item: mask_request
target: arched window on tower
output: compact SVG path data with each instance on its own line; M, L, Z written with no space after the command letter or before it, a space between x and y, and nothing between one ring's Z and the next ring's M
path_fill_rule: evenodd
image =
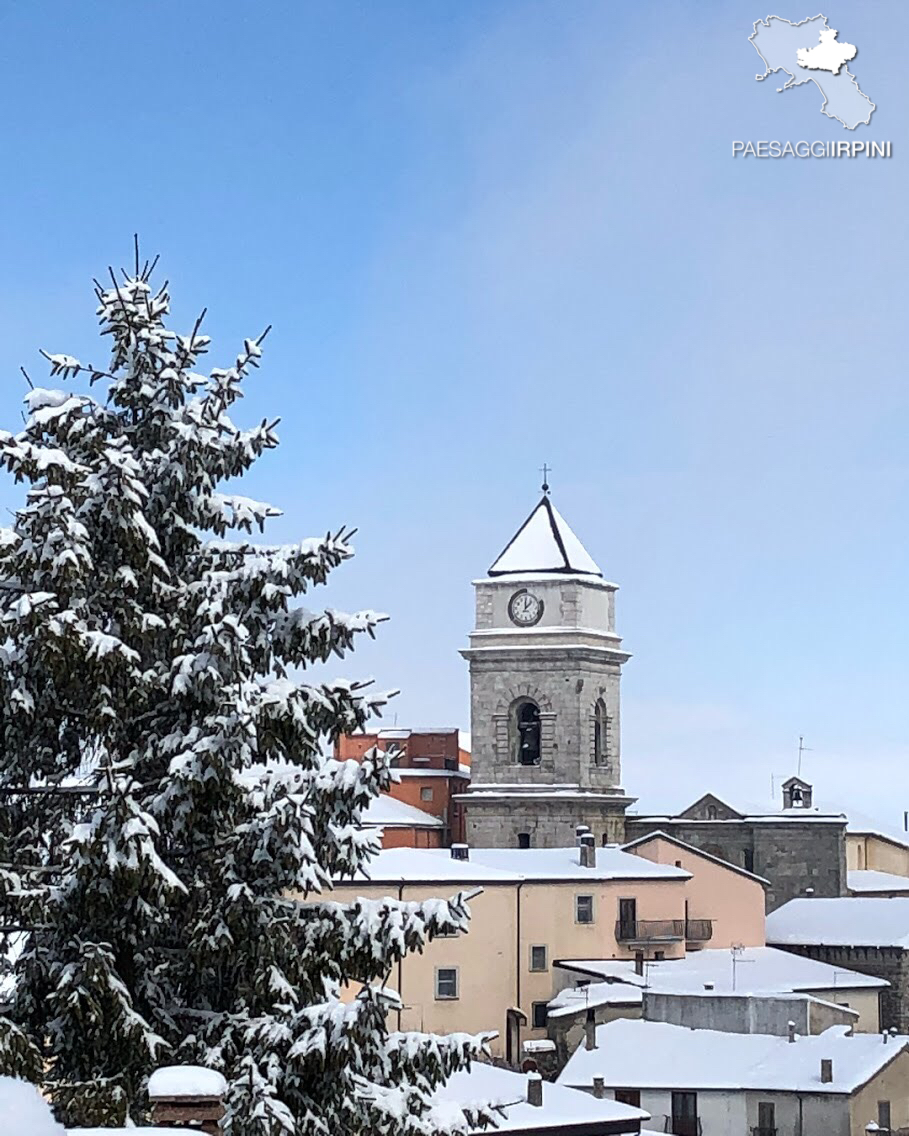
M515 712L516 759L519 764L527 766L539 765L541 760L541 733L539 708L533 701L525 700L517 705Z
M594 763L599 766L606 765L608 761L609 727L609 721L606 706L602 699L598 699L594 708Z

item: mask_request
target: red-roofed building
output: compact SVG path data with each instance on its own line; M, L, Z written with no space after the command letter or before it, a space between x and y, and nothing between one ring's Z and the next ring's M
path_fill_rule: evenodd
M367 751L374 747L387 751L393 748L399 752L393 764L400 779L391 789L389 797L442 823L437 827L422 822L411 826L401 823L385 828L384 847L430 847L447 846L464 840L465 822L463 805L452 798L468 789L470 777L470 752L461 743L461 736L457 728L386 728L375 732L341 736L335 744L334 756L339 760L361 760ZM380 807L370 811L376 816L383 815Z

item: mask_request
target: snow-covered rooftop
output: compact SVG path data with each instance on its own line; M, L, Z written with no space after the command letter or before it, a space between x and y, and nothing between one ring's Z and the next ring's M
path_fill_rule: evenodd
M799 945L898 947L909 949L909 897L876 898L856 896L852 897L824 898L816 897L793 899L767 916L766 931L768 941L776 944Z
M489 576L518 575L529 573L552 573L603 576L599 568L571 529L552 504L550 498L546 494L487 572Z
M634 961L609 959L597 960L558 960L558 966L593 978L614 979L634 985L644 985L655 992L680 993L708 992L704 987L711 984L713 993L758 993L769 994L837 989L880 988L889 984L884 980L770 947L745 947L734 954L729 949L713 948L692 952L680 959L647 963L643 977L634 974ZM792 901L822 903L823 900Z
M596 867L581 867L577 846L565 848L543 849L500 849L470 848L468 861L453 859L449 849L426 849L400 848L383 850L370 861L368 868L369 879L375 882L408 880L426 882L468 880L474 882L515 882L529 880L675 880L682 881L692 878L687 871L672 866L658 864L626 852L615 846L596 848Z
M392 797L385 793L372 801L362 816L362 823L369 827L387 827L440 828L444 827L443 822L440 818Z
M586 985L564 989L548 1003L548 1017L555 1018L571 1017L589 1008L594 1008L605 1005L641 1005L643 998L643 991L641 987L621 982L591 982Z
M846 812L830 809L796 807L784 809L781 804L773 801L751 801L709 793L689 802L681 809L665 808L648 808L647 802L638 802L638 806L630 816L664 820L667 824L678 823L692 823L691 819L682 815L706 796L712 797L736 815L730 818L720 817L702 823L721 824L735 823L743 819L766 821L843 821L846 817Z
M847 883L849 890L855 893L868 893L888 891L909 893L909 877L873 870L854 870L847 873Z
M628 1131L635 1131L634 1122L650 1118L645 1111L608 1099L598 1099L589 1094L559 1084L544 1081L542 1085L542 1107L527 1103L528 1076L484 1063L474 1062L469 1072L456 1072L435 1095L433 1101L451 1103L462 1109L487 1104L491 1101L507 1105L505 1117L498 1120L494 1131L517 1132L550 1128L556 1128L570 1131L572 1127L594 1125L629 1121Z
M757 1034L739 1034L696 1029L642 1020L619 1019L596 1028L597 1049L578 1048L560 1075L557 1083L576 1087L590 1086L594 1076L603 1076L607 1087L676 1089L694 1087L701 1091L757 1090L807 1093L852 1094L909 1046L909 1038L894 1038L885 1044L880 1034L848 1034L849 1027L835 1026L817 1035L799 1037L793 1044L785 1037ZM827 1083L821 1081L821 1060L832 1060L833 1080Z

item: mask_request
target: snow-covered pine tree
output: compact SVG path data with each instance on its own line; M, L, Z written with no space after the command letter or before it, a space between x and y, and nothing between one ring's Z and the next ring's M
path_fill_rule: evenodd
M53 376L81 384L84 393L32 388L24 430L0 435L0 461L28 490L12 526L0 532L0 730L0 778L6 787L56 787L88 763L97 794L77 825L63 793L40 794L44 816L23 841L31 856L3 867L2 884L29 933L15 967L13 1000L0 1024L0 1072L43 1077L65 1119L102 1123L143 1116L145 1078L160 1062L197 1062L222 1070L229 1080L229 1136L352 1134L415 1136L463 1129L465 1118L431 1106L432 1090L479 1052L478 1039L390 1032L385 1015L393 996L382 986L398 959L440 933L467 928L464 897L414 904L389 900L340 904L326 896L332 879L363 869L378 847L374 834L357 827L361 811L391 781L386 756L374 751L361 764L323 759L326 740L361 726L386 700L358 682L302 682L299 669L348 653L359 634L372 635L382 615L308 610L293 604L352 554L347 530L284 547L226 538L263 529L275 508L219 490L278 443L272 422L241 431L228 416L251 369L259 364L262 338L246 341L233 366L201 375L194 369L210 343L197 324L187 336L166 330L167 290L153 291L137 260L135 273L96 289L101 329L112 341L111 363L103 370L61 354L45 354ZM348 978L366 984L346 1005L339 994ZM69 834L55 855L42 835Z

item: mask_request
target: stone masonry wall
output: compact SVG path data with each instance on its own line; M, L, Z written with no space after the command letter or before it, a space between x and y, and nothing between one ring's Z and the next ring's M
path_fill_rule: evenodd
M470 659L473 783L478 784L575 784L593 788L609 788L621 783L619 690L620 666L596 651L542 651L538 648L526 652L490 653ZM511 718L515 702L522 697L532 698L541 708L542 760L540 766L522 766L514 760ZM609 718L607 760L601 767L593 764L593 712L598 697L604 701Z
M467 797L467 842L474 847L503 848L517 848L519 833L529 833L531 847L538 848L566 847L575 844L575 829L578 824L587 824L600 846L605 836L607 843L621 843L623 836L624 799L606 797L588 802L570 798L563 800L541 800L528 793L525 797L494 800Z
M895 947L836 947L814 946L786 946L782 948L793 953L825 962L835 966L887 980L891 985L881 991L880 1001L881 1029L895 1028L902 1035L909 1033L909 951Z
M846 894L845 820L794 820L762 822L758 820L727 821L683 821L631 816L626 818L626 839L630 841L661 828L685 842L753 872L771 882L767 894L767 910L771 911L812 888L816 896L837 897Z

